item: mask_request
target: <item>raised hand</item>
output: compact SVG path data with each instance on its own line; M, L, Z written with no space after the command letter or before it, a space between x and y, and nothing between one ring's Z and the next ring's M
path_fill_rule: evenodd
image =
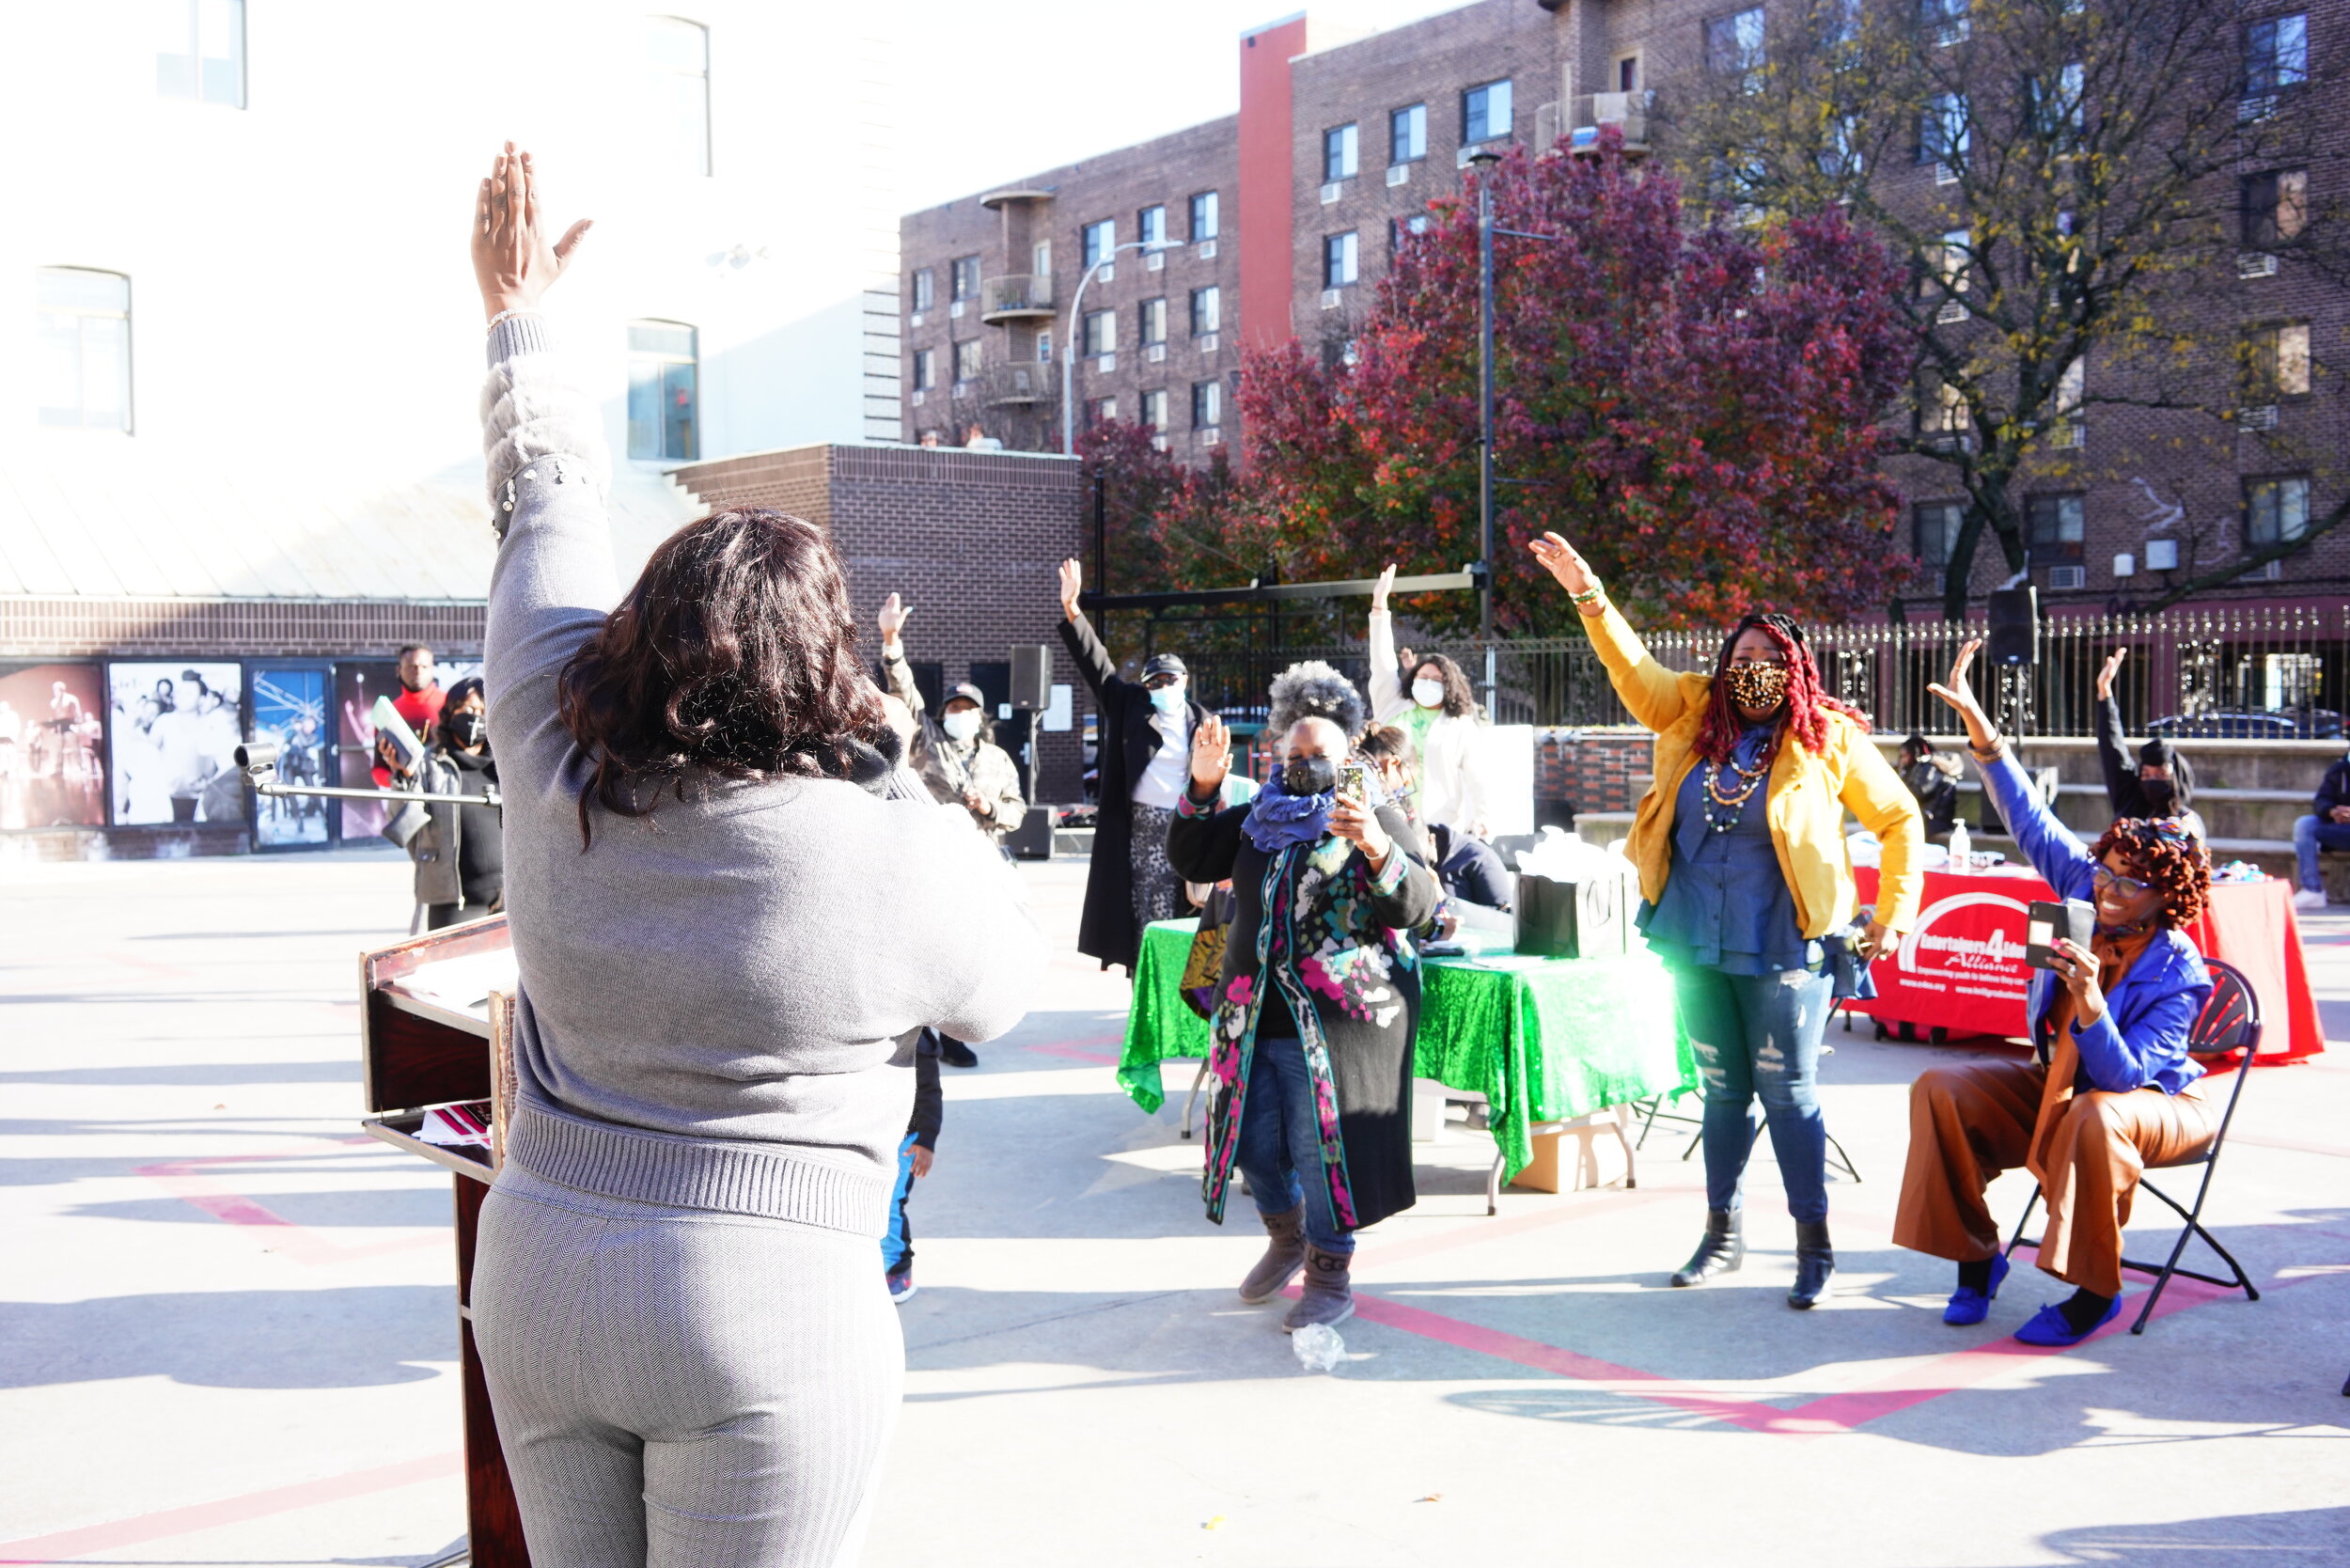
M2126 658L2128 650L2124 647L2114 651L2105 662L2095 682L2094 694L2096 700L2102 703L2110 696L2113 682Z
M1928 689L1956 711L1966 725L1971 744L1979 750L1987 748L1997 733L1972 690L1968 676L1969 668L1982 645L1982 638L1972 638L1964 644L1946 682L1929 684Z
M531 309L564 272L593 220L580 219L552 243L542 227L531 157L508 142L478 188L471 254L486 315L494 320L500 312Z
M1397 566L1391 562L1381 572L1372 590L1371 610L1373 615L1387 613L1391 588L1397 572Z
M1230 736L1229 729L1218 714L1209 711L1193 732L1190 767L1194 796L1204 797L1214 792L1230 772Z
M1078 597L1082 590L1083 570L1080 562L1073 557L1060 562L1058 569L1058 584L1060 604L1065 619L1073 622L1079 619Z
M911 614L910 606L904 605L899 593L893 591L885 599L877 617L877 624L885 650L897 646L901 640L903 627Z
M1562 536L1554 531L1529 541L1529 549L1537 560L1570 595L1587 593L1599 587L1599 580L1587 562Z

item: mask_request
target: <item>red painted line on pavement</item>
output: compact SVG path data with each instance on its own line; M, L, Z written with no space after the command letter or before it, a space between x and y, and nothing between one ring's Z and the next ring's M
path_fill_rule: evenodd
M0 1564L53 1563L210 1529L249 1521L461 1474L463 1456L452 1451L359 1471L64 1531L0 1543Z
M310 1267L337 1263L444 1245L439 1234L396 1238L358 1247L346 1247L332 1241L316 1231L285 1218L251 1198L227 1189L200 1173L206 1168L252 1163L286 1163L316 1156L321 1151L312 1144L296 1151L184 1158L136 1168L133 1173L153 1181L172 1196L226 1223L276 1231L269 1248ZM364 1136L330 1140L335 1147L375 1143L379 1140Z
M1079 1045L1054 1043L1034 1043L1024 1048L1036 1053L1052 1055L1101 1065L1114 1065L1120 1059L1118 1054L1087 1049Z

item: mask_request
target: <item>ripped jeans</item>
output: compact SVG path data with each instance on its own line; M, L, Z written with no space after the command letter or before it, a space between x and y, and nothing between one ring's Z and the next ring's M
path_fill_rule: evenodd
M1831 977L1799 968L1749 977L1725 974L1710 967L1676 964L1672 968L1680 1008L1700 1076L1703 1097L1702 1135L1710 1210L1726 1211L1741 1207L1740 1184L1755 1136L1747 1107L1760 1096L1793 1217L1808 1223L1826 1218L1825 1127L1814 1089L1825 1026L1833 1008Z

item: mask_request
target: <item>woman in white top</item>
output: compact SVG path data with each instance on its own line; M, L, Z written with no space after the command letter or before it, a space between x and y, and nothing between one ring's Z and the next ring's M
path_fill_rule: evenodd
M1402 728L1412 740L1421 823L1441 823L1481 839L1487 837L1487 796L1480 731L1483 722L1465 674L1454 661L1442 654L1430 654L1415 662L1408 693L1398 663L1387 597L1397 568L1391 563L1383 572L1373 592L1369 626L1370 695L1377 719Z

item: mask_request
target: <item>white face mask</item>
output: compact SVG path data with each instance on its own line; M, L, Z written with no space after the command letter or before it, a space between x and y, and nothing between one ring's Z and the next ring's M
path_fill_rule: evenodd
M945 714L941 720L941 728L949 738L958 743L968 742L979 734L983 717L977 709L966 709Z
M1417 705L1429 708L1436 708L1442 705L1445 694L1444 684L1441 681L1424 678L1415 680L1412 685L1412 694Z
M1151 689L1149 694L1153 706L1158 712L1171 716L1182 713L1184 708L1185 697L1183 685L1181 681L1167 685Z

